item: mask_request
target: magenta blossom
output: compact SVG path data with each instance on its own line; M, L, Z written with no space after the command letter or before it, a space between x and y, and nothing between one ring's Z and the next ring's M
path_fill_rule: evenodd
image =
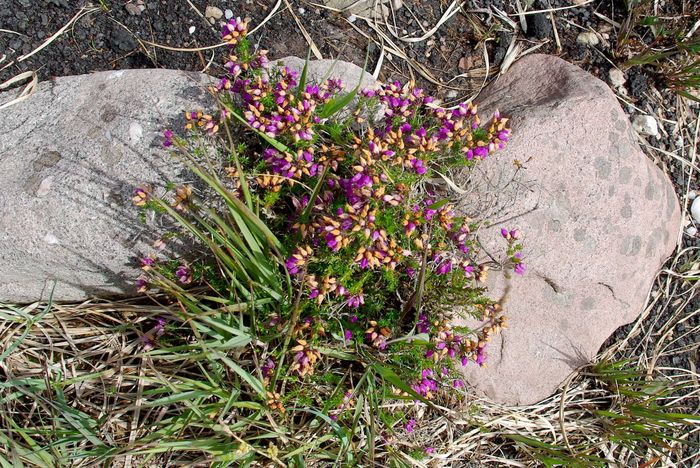
M355 308L359 308L361 306L360 305L364 304L364 296L363 292L358 294L349 296L348 299L348 306Z
M181 265L175 272L175 275L180 283L185 285L192 282L192 272L190 268L185 265Z
M173 132L170 130L166 130L162 133L164 137L163 146L167 148L171 146L172 146L172 142Z
M416 422L414 419L410 419L404 426L404 428L408 433L412 433L416 426Z

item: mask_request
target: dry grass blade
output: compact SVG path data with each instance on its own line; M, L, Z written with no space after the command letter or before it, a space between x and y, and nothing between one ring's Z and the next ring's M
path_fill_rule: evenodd
M27 37L26 35L18 32L6 29L1 29L0 27L0 33L2 33L13 34Z
M312 38L302 24L298 17L294 12L288 0L284 0L290 14L293 18L296 23L309 46L316 59L321 60L324 58Z
M390 32L400 41L408 43L418 43L426 40L433 36L438 31L442 25L459 12L465 2L453 1L448 7L436 24L423 35L417 38L403 37L393 34L393 29L389 28Z
M552 8L520 12L509 16L516 16L520 17L530 15L544 13L548 13L556 11L567 10L569 9L580 8L590 4L596 0L588 0L582 3L568 6Z
M7 89L11 86L29 79L29 81L20 92L18 96L0 106L0 110L7 108L20 102L26 99L36 91L38 84L38 75L33 71L27 71L16 76L0 84L0 91Z

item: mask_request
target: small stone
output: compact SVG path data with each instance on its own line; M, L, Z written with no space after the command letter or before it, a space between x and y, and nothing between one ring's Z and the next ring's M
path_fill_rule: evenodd
M347 21L351 23L354 23L356 21L357 17L353 14L352 14L348 16Z
M301 7L300 8L299 6L298 11L300 15L304 15L306 12L305 8Z
M40 185L36 192L36 196L41 198L45 196L49 193L53 179L53 176L49 176L41 181Z
M59 244L59 241L57 237L50 233L47 233L44 237L43 239L47 244L52 245Z
M462 57L459 62L459 68L463 70L467 70L473 67L473 62L471 58L472 57Z
M693 200L697 197L697 193L694 191L689 191L687 195L688 200Z
M610 83L614 88L619 88L623 86L626 80L624 73L620 69L616 68L610 68L609 75Z
M403 5L402 0L392 0L392 7L396 10L400 9Z
M697 236L696 235L698 231L696 227L692 226L691 226L686 229L686 234L691 237Z
M190 26L189 29L189 34L194 34L195 30L196 32L196 27L194 26Z
M446 98L451 99L452 99L456 98L458 94L456 90L451 90L446 93Z
M696 222L700 223L700 198L695 198L691 206L691 215L695 221Z
M222 10L217 7L213 6L207 6L205 10L205 17L210 20L218 20L223 17L224 13Z
M636 115L632 123L633 127L639 134L647 136L658 137L659 135L658 123L654 117L647 115Z
M133 3L125 4L125 8L128 13L133 16L138 16L145 10L145 6L138 4Z
M593 47L599 44L600 40L596 33L588 31L579 34L576 40L578 44L583 45L589 47Z
M133 145L137 144L143 136L144 128L137 122L132 122L129 127L129 138L132 144Z
M224 16L227 20L231 20L229 19L233 18L233 12L227 8L225 12L224 10Z

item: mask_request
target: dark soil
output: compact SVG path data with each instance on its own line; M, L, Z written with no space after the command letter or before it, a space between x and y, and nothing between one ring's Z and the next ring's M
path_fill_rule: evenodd
M191 0L192 7L186 0L118 0L89 1L81 0L3 0L0 10L0 28L11 32L0 32L0 49L6 56L0 67L32 52L83 8L93 6L97 10L83 17L46 48L27 59L0 72L0 82L27 70L37 70L40 79L106 70L155 67L188 70L204 70L215 75L226 54L226 47L198 53L172 51L152 46L149 42L176 48L193 48L217 44L220 21L213 25L202 16L209 5L231 10L235 16L250 17L252 25L260 24L277 2L273 0L238 0L234 2ZM409 44L392 39L405 48L408 57L426 66L439 85L418 77L418 83L440 96L448 90L445 84L454 77L469 71L459 67L461 58L471 69L485 66L480 42L485 39L490 63L497 66L501 63L513 35L504 32L498 19L478 11L490 5L512 15L516 11L511 2L475 0L473 6L454 16L427 41ZM355 29L353 25L368 35L377 37L364 21L358 19L351 25L342 14L317 7L306 1L290 0L291 10L283 3L276 13L253 38L256 44L268 48L271 57L278 58L289 55L306 56L309 45L293 18L298 18L324 57L339 58L362 66L368 53L368 69L373 70L379 58L378 47ZM601 45L599 51L588 50L575 43L578 31L565 22L572 21L586 28L604 27L591 15L591 6L558 11L556 17L562 47L561 56L595 73L605 72L609 66L605 59L609 48ZM435 1L405 0L404 5L392 18L398 35L421 35L438 21L449 4L446 0ZM533 46L538 39L550 39L538 52L557 53L551 21L545 14L526 15L528 30L526 36ZM382 68L382 79L406 79L412 76L408 67L400 58L387 55ZM463 95L479 86L482 81L459 78L449 84ZM567 0L537 0L537 6L544 8L570 6ZM130 14L139 3L145 8L138 14ZM594 9L609 10L604 1Z

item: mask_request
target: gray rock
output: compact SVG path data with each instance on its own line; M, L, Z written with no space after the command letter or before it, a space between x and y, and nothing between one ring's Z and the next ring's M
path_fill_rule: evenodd
M700 198L697 197L693 199L690 210L691 211L691 215L694 221L700 223Z
M577 43L589 47L594 47L600 43L600 39L596 33L590 31L586 31L579 34L576 39Z
M217 20L221 19L224 15L223 11L217 7L213 6L207 6L205 10L205 17L208 19L213 20Z
M214 80L206 75L166 70L129 70L61 78L41 84L39 90L25 101L0 111L0 230L0 302L28 302L47 298L55 280L54 300L77 301L93 297L118 297L134 295L133 282L139 274L135 259L137 255L152 253L151 245L161 231L155 226L143 225L131 200L133 189L143 183L162 185L183 173L180 164L162 148L162 133L165 128L180 129L184 122L183 111L213 107L205 88ZM326 77L340 77L351 90L359 82L362 69L350 63L323 60L309 62L308 82L318 81ZM304 65L304 60L288 56L280 62L300 71ZM376 83L369 73L364 75L363 86L370 87ZM0 93L0 105L14 96Z
M633 120L632 125L635 130L640 134L646 136L659 137L659 132L658 123L654 117L647 115L637 115Z
M360 82L362 76L361 88L371 88L376 86L377 82L368 71L363 74L362 68L352 63L327 59L310 61L307 71L307 82L319 82L327 78L341 78L347 91L354 89ZM278 60L277 62L301 73L304 67L305 60L297 57L289 56Z
M623 86L626 81L626 78L624 73L622 70L612 67L609 72L609 76L610 84L615 88L619 88Z
M163 184L181 172L179 164L162 149L162 131L166 128L182 128L183 111L200 108L209 104L204 85L208 79L205 75L166 70L128 70L61 78L40 84L39 90L27 100L0 111L0 232L0 301L23 302L47 299L55 281L54 300L77 301L93 296L108 297L135 294L132 284L138 273L133 260L137 254L148 252L157 233L138 219L138 213L131 201L133 188L142 183ZM10 93L0 95L0 103L9 101Z
M128 13L133 16L140 16L143 11L145 10L145 6L143 4L137 3L129 3L125 5L125 8Z
M505 244L500 237L500 227L521 229L527 270L523 277L514 277L505 312L509 319L509 328L487 345L487 368L469 364L465 369L466 379L479 391L499 402L524 405L534 403L552 394L573 370L589 361L615 329L638 318L659 267L673 251L681 228L679 205L671 182L640 149L627 117L607 85L581 69L553 56L531 54L517 61L499 81L487 88L478 100L483 118L498 108L511 119L513 137L504 150L477 165L470 178L472 185L465 212L474 216L487 216L494 224L481 231L480 239L486 250L498 256ZM493 272L489 282L496 299L506 288L505 275Z

